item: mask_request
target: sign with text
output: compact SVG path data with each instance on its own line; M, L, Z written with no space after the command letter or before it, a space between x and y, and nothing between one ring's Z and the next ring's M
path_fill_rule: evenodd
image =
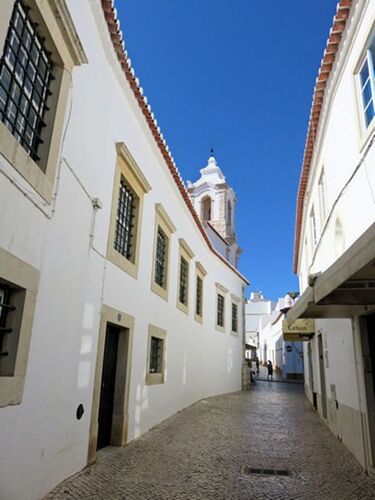
M282 328L283 332L283 337L284 341L290 342L294 342L309 341L313 336L315 332L315 321L312 319L298 319L289 326L287 320L283 320Z

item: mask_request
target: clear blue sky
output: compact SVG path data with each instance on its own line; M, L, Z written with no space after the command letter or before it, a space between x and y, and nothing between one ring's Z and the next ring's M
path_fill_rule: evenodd
M299 289L292 267L296 198L314 84L336 7L336 0L193 0L117 0L116 4L127 48L135 69L184 180L196 180L209 155L209 148L213 143L218 162L238 197L237 216L237 230L239 242L244 251L240 261L240 269L251 282L249 290L261 290L267 297L275 299L289 291Z

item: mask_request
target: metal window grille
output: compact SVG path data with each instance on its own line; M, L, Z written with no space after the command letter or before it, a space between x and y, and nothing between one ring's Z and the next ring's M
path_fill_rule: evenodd
M115 250L128 259L132 258L134 254L134 247L133 243L134 237L135 200L135 195L126 183L124 178L121 178L120 184L115 233L114 246Z
M5 285L1 285L0 288L0 356L7 356L8 353L2 351L2 347L4 336L5 334L12 333L12 329L7 326L7 316L9 312L15 310L15 307L10 304L11 288Z
M237 306L236 304L232 304L232 330L233 332L237 332L238 324L238 317L237 313L238 311Z
M181 256L180 265L180 274L179 295L179 299L180 303L187 305L187 301L188 281L188 262L182 257Z
M149 372L152 373L162 373L162 367L163 345L163 340L159 338L155 337L151 337L150 357L150 361Z
M156 253L155 266L155 281L160 287L165 288L166 282L166 257L167 241L167 237L159 226L157 233Z
M53 78L51 55L45 48L43 38L37 33L37 25L32 22L29 16L29 9L24 6L22 0L16 0L13 11L7 35L3 54L0 60L0 119L26 151L35 161L41 160L38 154L39 147L43 142L42 137L43 129L46 125L44 119L45 113L48 109L47 104L48 99L51 94L49 90L50 83Z
M224 297L220 294L218 294L217 303L217 325L220 326L224 326Z
M197 275L196 292L196 315L200 317L202 316L202 297L203 283L202 279L198 276Z

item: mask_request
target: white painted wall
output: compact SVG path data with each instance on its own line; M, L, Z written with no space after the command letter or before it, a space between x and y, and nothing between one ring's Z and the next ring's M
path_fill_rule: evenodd
M353 9L357 22L361 13L361 21L355 33L349 32L351 42L350 49L344 65L342 59L345 54L341 49L338 54L338 62L341 66L334 71L332 76L341 75L337 82L331 78L323 113L309 178L301 233L300 254L298 265L298 274L305 276L302 285L303 290L307 285L307 270L309 274L326 270L374 221L374 199L375 173L371 166L375 161L375 148L372 146L363 163L343 194L339 197L340 192L360 162L369 139L363 129L359 95L357 86L358 82L354 71L361 58L375 15L375 2L357 1L358 7ZM327 213L333 210L326 229L322 236L322 222L319 216L319 200L318 183L322 167L324 167L325 176ZM316 251L313 247L310 231L309 215L313 206L317 208L316 213L318 236L318 246ZM335 222L340 217L344 233L344 244L340 251L335 241ZM314 250L317 254L313 263L312 259ZM307 238L307 246L303 245Z
M357 74L370 34L374 35L375 2L368 0L354 0L346 31L341 42L326 91L306 192L301 232L298 266L301 293L308 287L308 275L322 272L330 266L374 223L375 205L375 147L370 142L374 130L374 122L366 131L362 116L362 105ZM323 337L323 342L327 397L332 400L331 383L335 386L338 405L337 420L340 420L341 405L345 405L360 422L359 399L365 400L365 394L358 395L358 378L362 369L361 363L356 366L353 348L353 333L350 319L316 320L316 327ZM350 441L350 427L347 420L342 426L340 437L356 457L362 462L362 437L358 433L356 446ZM311 342L314 379L314 391L321 397L321 387L317 340L316 336ZM318 183L323 167L325 180L325 200L327 211L325 219L320 216L321 206ZM316 247L312 241L309 216L313 207L316 215L317 235L318 239ZM311 376L308 369L307 352L305 348L306 387L309 386ZM339 238L336 231L339 220L344 234Z
M239 308L239 336L230 335L230 292L241 298L243 281L210 250L200 234L154 141L142 114L113 54L99 0L67 1L68 5L89 61L87 65L75 69L72 84L72 111L61 156L61 167L55 211L50 220L0 173L0 245L40 270L41 278L32 333L25 388L21 405L0 408L0 497L9 500L38 499L63 479L86 466L101 302L135 317L135 325L129 407L129 439L133 439L170 415L198 400L211 395L239 390L241 386L242 339L242 309ZM106 252L116 157L115 144L118 140L125 143L153 189L145 196L141 230L139 279L134 279L100 256ZM169 302L165 302L150 290L155 203L162 203L177 228L171 242ZM166 382L162 385L145 386L148 323L167 330ZM189 316L176 309L178 238L184 238L195 253L190 269ZM196 322L193 317L195 260L199 260L207 271L204 286L203 326ZM215 286L217 281L229 290L226 302L226 334L215 330L216 307ZM91 247L89 235L92 229L93 209L76 176L92 198L99 197L104 207L97 212ZM7 170L21 184L26 184L0 154L0 167ZM85 406L85 416L79 421L74 417L79 402ZM32 196L41 207L37 196ZM50 206L44 210L51 214Z

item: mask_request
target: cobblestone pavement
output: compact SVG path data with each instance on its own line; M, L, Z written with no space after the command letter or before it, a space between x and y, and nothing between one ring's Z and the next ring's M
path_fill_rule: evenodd
M303 393L303 386L296 384L257 381L249 392L236 393L205 399L173 416L124 448L102 458L94 465L60 484L47 498L63 500L79 499L170 500L309 499L318 500L333 499L375 499L375 483L365 476L361 468L315 413ZM258 468L287 469L291 475L284 477L242 473L244 466Z

